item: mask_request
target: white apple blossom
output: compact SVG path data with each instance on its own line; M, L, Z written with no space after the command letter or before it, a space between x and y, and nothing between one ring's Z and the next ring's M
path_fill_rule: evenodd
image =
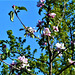
M45 35L51 36L51 32L50 32L49 28L45 28L43 32L44 36Z
M37 31L33 29L35 28L30 27L29 26L28 31L32 33L36 32Z
M22 62L22 65L19 67L24 68L26 67L24 66L29 67L28 60L29 59L25 58L25 56L21 56L17 58ZM30 71L32 70L28 69L26 70Z
M55 13L54 13L47 14L51 17L53 18L57 15Z
M64 44L64 43L59 44L61 43L56 43L56 47L60 49L65 49Z
M40 0L40 2L44 2L46 0Z
M25 56L20 57L22 56L18 57L19 60L24 63L28 63L28 60L29 59L25 58Z

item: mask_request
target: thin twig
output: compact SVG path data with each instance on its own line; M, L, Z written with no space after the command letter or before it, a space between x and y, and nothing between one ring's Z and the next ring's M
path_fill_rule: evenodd
M58 24L57 24L58 26L61 20L62 22L62 18L63 19L65 15L65 11L66 3L64 3L63 14L61 18L61 19L58 20Z
M19 17L16 11L14 10L15 13L17 17L25 29L25 27L26 27ZM39 39L40 41L40 38L35 35L28 30L26 28L26 32L27 30L30 34L34 35L34 37Z
M43 61L39 59L29 56L29 57L38 61L42 61L41 62L49 64L49 62L45 61ZM18 52L13 52L11 53L16 53L21 55L22 56L24 55ZM27 55L26 57L28 57Z
M15 66L12 65L7 63L0 58L0 62L1 61L7 65L11 66L16 69L19 70L21 69L15 67Z

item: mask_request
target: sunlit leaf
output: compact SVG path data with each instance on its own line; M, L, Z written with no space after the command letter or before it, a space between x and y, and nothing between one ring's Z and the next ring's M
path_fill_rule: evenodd
M9 12L10 18L10 19L13 23L14 16L14 12L12 11Z

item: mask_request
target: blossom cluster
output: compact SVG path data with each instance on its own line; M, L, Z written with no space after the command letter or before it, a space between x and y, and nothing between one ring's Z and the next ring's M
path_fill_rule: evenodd
M49 28L44 28L43 33L43 34L40 35L42 36L51 36L51 32ZM36 27L42 28L42 24L45 22L43 21L38 20L38 23ZM53 18L57 15L55 13L51 13L49 14L45 14L48 16ZM53 26L53 31L58 32L59 31L58 26ZM45 43L44 41L43 45L47 45L46 41ZM42 1L44 2L46 0ZM42 2L41 0L40 2ZM54 37L53 35L52 37Z
M20 60L21 66L20 64L19 69L25 68L26 67L30 67L28 63L28 59L26 58L24 57L26 56L21 56L17 58L19 59L17 60ZM12 67L15 66L15 68L18 63L13 61L10 65L10 68L14 68ZM31 70L27 68L28 72L29 71Z
M29 36L31 37L33 35L34 35L35 32L38 32L33 28L32 27L24 27L26 31L26 33L24 35L26 37L27 34ZM31 34L33 34L31 35Z
M44 35L51 36L51 32L50 32L49 28L45 28L43 32ZM51 13L49 14L45 14L48 16L54 18L56 14L55 13ZM58 26L53 26L53 30L56 32L58 32L59 31Z
M65 49L64 44L65 43L56 43L57 50L58 49Z
M25 58L25 56L21 56L17 58L21 61L19 62L23 62L22 63L21 67L24 68L25 68L25 66L29 67L28 60L29 59ZM30 71L30 69L26 69L29 71Z
M28 31L31 33L37 32L36 31L34 28L30 27L29 26Z
M37 2L37 7L41 7L44 6L44 1L46 0L39 0L41 1Z
M62 48L64 50L65 49L64 44L65 43L56 43L56 45L55 45L58 51L60 57L61 55L62 57L62 53L60 52Z
M51 32L50 32L49 28L45 28L43 31L43 35L51 36ZM53 26L53 30L56 32L58 32L59 31L58 26Z

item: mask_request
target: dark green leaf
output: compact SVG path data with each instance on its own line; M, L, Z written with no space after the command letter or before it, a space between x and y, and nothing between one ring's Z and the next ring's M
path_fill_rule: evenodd
M24 30L22 27L20 30L19 28L19 31Z
M19 10L23 10L27 11L28 10L24 7L19 7Z
M38 15L41 15L42 9L43 8L40 8L38 13L40 14Z

